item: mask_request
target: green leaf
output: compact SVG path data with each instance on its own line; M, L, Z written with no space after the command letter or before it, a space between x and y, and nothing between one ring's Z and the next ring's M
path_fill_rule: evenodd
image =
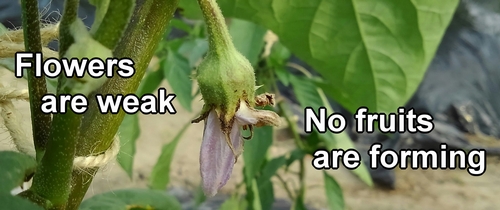
M180 54L189 61L189 67L194 68L198 62L202 59L203 55L208 51L208 43L205 39L197 38L195 39L191 39L184 42L183 42L181 46L179 47L178 52Z
M184 133L191 123L189 122L179 131L172 141L167 144L163 146L162 151L157 161L152 170L151 175L149 181L149 188L163 190L168 186L170 175L170 167L175 150L176 146Z
M164 78L164 75L162 70L154 69L156 70L149 71L145 76L141 82L139 87L136 92L137 96L142 96L145 94L151 93L157 90Z
M4 25L0 23L0 35L4 34L4 33L8 32L8 30Z
M275 73L279 81L281 81L283 84L284 85L288 87L290 84L290 74L283 68L277 68L276 70L275 68Z
M96 7L94 21L91 27L90 31L92 34L96 32L99 27L102 21L103 20L108 8L110 0L89 0L89 3Z
M120 150L117 156L117 160L119 164L124 170L131 179L133 175L133 166L134 158L136 150L136 141L140 134L139 119L137 113L132 115L125 115L125 116L119 128L120 142Z
M303 107L310 107L316 110L320 107L324 106L321 98L318 92L318 88L315 85L309 78L305 77L292 75L290 73L289 78L291 85L292 83L294 93L302 108Z
M205 195L202 187L200 183L197 188L194 194L194 198L195 206L197 206L197 207L206 200L206 196Z
M186 17L192 19L202 19L203 17L202 13L197 1L189 0L180 0L179 3L179 8L182 8L182 10L181 14Z
M280 156L280 157L275 158L266 163L262 170L262 174L261 175L258 179L259 186L262 185L267 184L267 182L270 182L271 177L275 175L279 168L280 168L285 165L286 165L287 160L284 156Z
M133 163L136 150L136 141L140 134L140 129L138 115L134 114L135 115L125 115L125 116L119 128L120 140L121 147L117 157L117 160L120 165L128 175L131 179L133 176ZM158 88L160 84L163 79L163 71L157 70L149 71L141 82L141 83L137 91L136 95L141 96L145 94L150 93L154 91Z
M302 60L308 63L324 77L325 81L323 88L327 93L353 113L359 106L367 106L372 112L387 112L396 110L399 106L404 105L417 89L451 19L460 0L442 0L438 1L428 0L417 1L411 0L294 0L284 1L262 0L217 0L225 17L234 17L252 21L272 30L280 37L280 41Z
M193 99L192 90L191 71L192 69L189 65L188 61L183 57L173 50L169 50L166 59L162 61L160 65L161 65L164 72L165 77L168 81L179 102L187 111L192 112L191 103Z
M262 208L260 198L260 193L256 178L251 178L253 179L249 180L245 177L244 178L246 185L246 189L247 193L246 198L247 204L248 202L249 209L256 210L262 210Z
M293 150L290 154L290 155L286 161L286 167L288 168L294 161L302 159L305 155L304 151L303 151L300 149L297 149Z
M178 19L172 19L169 25L169 29L170 27L174 27L183 31L187 33L191 33L192 29L190 25L183 21Z
M254 134L251 140L245 142L245 148L243 153L244 163L245 166L243 171L244 175L244 179L247 187L247 201L249 204L250 209L262 209L260 194L256 178L255 178L262 166L266 158L267 150L271 146L273 138L273 130L271 126L266 126L254 130Z
M220 206L219 210L245 210L246 208L246 202L242 201L237 195L233 195L228 199Z
M291 56L291 52L284 46L278 41L276 41L273 45L271 49L270 56L269 54L268 61L270 66L279 68L283 68L287 65L286 64Z
M13 210L16 209L23 210L21 209L37 210L41 210L45 209L33 203L26 199L20 198L22 197L13 196L9 194L0 193L0 202L2 206L2 209L9 209Z
M273 185L271 181L271 177L275 175L278 169L286 164L286 160L285 156L281 156L266 162L262 168L260 175L257 179L257 183L259 192L259 198L262 209L271 209L272 205L274 201L274 192Z
M272 145L273 137L273 130L271 126L266 126L254 130L254 134L252 139L245 142L245 148L243 154L245 166L245 170L244 174L250 182L254 178L260 169L266 157L267 152L268 148Z
M79 209L82 210L113 210L136 209L155 209L176 210L180 210L181 206L179 202L173 196L169 195L164 191L160 190L142 189L124 189L120 190L117 190L93 196L90 199L83 201Z
M329 175L324 171L323 173L324 177L324 185L326 193L326 197L328 202L329 209L332 210L341 210L345 209L345 205L343 195L342 189L333 177Z
M290 80L294 89L294 92L299 102L302 107L311 107L315 110L318 110L319 107L324 107L327 109L327 113L333 113L334 111L331 107L329 103L324 95L323 91L317 88L309 78L295 76L291 75ZM355 149L355 145L350 138L345 132L335 134L331 132L327 132L325 133L318 134L320 139L325 142L326 146L328 150L337 149ZM370 174L365 164L361 162L359 167L350 171L355 174L365 183L370 186L373 186L373 182L371 178Z
M261 209L271 209L275 199L274 198L274 191L272 182L266 182L263 184L257 183L259 192L259 197Z
M10 191L16 187L20 186L24 181L25 177L35 172L36 162L33 158L21 153L10 151L0 151L0 164L1 168L0 173L0 194L5 193L10 194Z
M237 50L248 59L250 63L254 66L256 65L260 54L262 50L265 43L264 41L264 37L267 31L265 28L254 23L244 20L236 19L232 19L229 28L229 32L232 38L232 40Z
M312 154L319 148L323 148L325 146L324 143L320 137L320 136L319 132L315 131L308 135L307 137L304 143L305 143L305 152Z

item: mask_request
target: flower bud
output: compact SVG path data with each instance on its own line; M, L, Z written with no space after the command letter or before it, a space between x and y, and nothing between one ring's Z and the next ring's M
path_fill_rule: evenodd
M233 165L243 150L243 142L240 128L253 130L253 126L274 125L279 125L279 117L275 112L264 110L257 110L253 108L256 104L259 106L274 105L274 94L264 94L255 98L255 74L251 64L233 45L220 10L214 0L198 0L206 21L209 35L209 51L198 67L196 77L203 99L205 103L201 115L192 122L205 121L202 144L200 152L200 171L202 179L202 185L206 196L214 196L218 190L226 184L233 169Z

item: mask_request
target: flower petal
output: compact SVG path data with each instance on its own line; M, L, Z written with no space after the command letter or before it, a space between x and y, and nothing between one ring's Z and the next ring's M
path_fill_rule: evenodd
M230 135L230 138L237 155L241 154L243 150L243 142L241 138L241 131L239 127L236 122L234 122L232 128ZM219 189L226 184L229 179L232 172L232 165L233 167L235 161L235 157L233 153L232 154L232 150L229 158L233 161L232 162L231 170L227 170L223 176L223 181ZM226 145L228 148L230 147Z
M202 184L204 192L207 197L211 197L217 194L218 190L226 184L232 172L234 164L234 157L233 153L225 140L225 136L221 129L221 125L216 113L213 109L209 114L206 121L200 153L200 171L202 179ZM235 149L239 150L241 147L240 141L232 141ZM239 128L236 126L231 131L231 137L240 132L232 132Z
M248 107L248 106L245 101L241 101L238 110L235 114L235 118L237 123L241 126L246 125L252 125L257 123L258 121L258 119L254 116L253 112L256 111Z
M280 117L275 112L267 110L257 110L250 107L244 102L242 101L238 110L235 115L236 123L237 121L240 126L247 125L252 125L261 126L266 125L279 126L280 124Z

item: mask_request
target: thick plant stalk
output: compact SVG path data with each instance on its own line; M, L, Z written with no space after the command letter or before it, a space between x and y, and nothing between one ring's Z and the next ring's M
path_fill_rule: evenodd
M33 68L27 73L31 115L31 120L33 132L33 138L37 159L39 161L44 152L47 140L49 136L51 119L49 115L42 113L39 107L41 106L41 99L47 92L45 77L37 78L34 77L34 70ZM25 49L28 52L42 52L42 47L40 31L40 25L38 7L38 2L35 0L22 0L22 14L23 30Z
M38 169L34 177L31 190L36 194L48 200L53 204L52 209L64 209L70 192L71 173L73 168L73 161L75 156L76 144L78 138L81 119L81 115L76 114L71 109L65 114L55 114L52 123L52 129L46 147L46 151L40 162ZM72 36L70 33L70 25L77 19L78 0L66 0L62 20L60 24L60 47L59 56L62 57L73 42ZM66 78L60 76L58 84L62 84ZM58 94L64 93L65 90L59 87Z
M156 48L164 33L178 5L178 0L138 0L129 24L123 36L118 43L113 53L115 57L122 58L127 57L132 59L135 64L136 73L130 78L122 78L118 76L109 79L97 92L104 95L109 94L126 94L135 93L143 77L148 64L155 52ZM88 103L92 105L83 118L80 139L78 146L77 156L83 156L94 155L104 152L109 148L116 133L125 115L122 110L117 114L101 114L96 106L95 97L90 97ZM77 209L85 194L98 168L81 171L73 171L72 189L68 205L66 209Z

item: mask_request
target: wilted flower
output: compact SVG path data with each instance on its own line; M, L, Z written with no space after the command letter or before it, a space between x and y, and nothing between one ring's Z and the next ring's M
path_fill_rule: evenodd
M232 172L234 164L243 150L243 138L249 139L253 136L241 137L241 129L249 129L252 134L253 126L260 126L269 125L278 126L280 122L279 116L271 111L253 109L257 106L274 105L274 95L266 93L255 97L256 88L254 71L252 66L246 58L237 51L232 43L230 36L219 8L214 0L198 0L208 26L209 42L209 49L206 56L198 67L196 77L205 104L201 116L192 121L195 123L205 119L203 138L200 154L200 170L203 184L202 185L206 196L214 196L218 190L226 184Z
M279 126L279 117L275 112L264 110L257 110L253 108L245 101L240 101L239 106L235 114L232 119L232 124L226 129L230 132L225 131L221 125L223 117L221 117L220 112L216 109L211 109L206 117L200 156L200 170L202 178L204 192L208 196L212 196L216 194L218 190L226 184L232 172L234 164L237 160L238 156L242 153L244 143L242 138L249 139L252 137L241 137L241 128L253 130L253 126L273 125ZM202 115L201 117L194 121L195 122L200 120L206 116ZM266 96L273 96L268 94L262 94ZM263 102L267 104L268 102Z

